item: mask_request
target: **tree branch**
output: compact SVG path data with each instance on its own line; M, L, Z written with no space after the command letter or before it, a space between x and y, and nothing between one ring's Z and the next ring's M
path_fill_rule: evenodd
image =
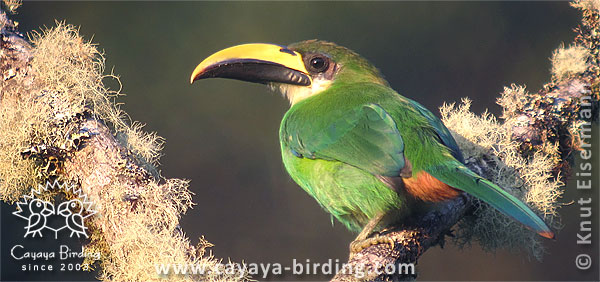
M577 2L573 5L582 10L583 18L581 26L576 29L577 35L575 43L585 51L585 69L578 73L569 73L570 69L564 70L554 70L554 79L535 94L521 93L520 101L506 101L498 100L504 111L502 118L517 122L512 124L512 141L519 145L521 155L528 159L536 153L544 150L544 144L558 144L560 160L555 163L553 176L559 181L559 171L563 176L569 174L574 151L578 149L580 143L578 130L583 123L590 123L590 119L579 115L580 109L588 107L592 117L597 120L598 112L599 36L599 10L590 2ZM397 270L401 264L414 263L429 248L439 244L443 244L445 235L449 233L451 228L467 214L473 203L467 195L443 203L438 209L418 217L414 217L400 226L394 226L392 230L381 235L391 238L396 242L393 250L389 244L374 245L365 249L350 259L343 272L338 273L331 281L392 280L414 279L414 275L406 275L398 271L389 276L384 273L384 268L389 265L396 265ZM484 160L466 160L468 167L482 176L489 170ZM555 68L570 68L570 62L561 62L553 61ZM364 269L366 276L358 278L353 269Z
M211 246L201 238L199 246L192 246L178 225L180 216L191 206L191 193L185 180L161 178L153 164L160 149L160 138L155 135L141 132L139 124L130 125L123 121L123 114L111 100L117 94L105 88L102 82L105 78L103 57L91 44L83 41L74 27L58 22L56 28L34 35L34 47L17 31L17 26L0 8L0 117L0 195L3 201L14 202L40 183L58 181L79 187L95 206L96 213L85 222L90 238L85 250L101 253L101 279L120 281L161 281L167 278L172 281L240 281L246 277L244 273L207 272L196 275L158 274L155 266L160 265L202 265L214 271L220 267L219 261L205 254L205 248ZM86 263L93 264L92 258L86 258Z

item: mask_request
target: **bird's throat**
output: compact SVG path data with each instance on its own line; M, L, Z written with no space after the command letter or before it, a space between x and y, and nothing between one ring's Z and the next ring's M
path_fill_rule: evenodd
M328 89L332 85L332 80L320 79L314 79L310 86L300 86L287 84L275 83L271 85L272 89L277 90L290 101L291 106L307 98L311 97L320 93Z

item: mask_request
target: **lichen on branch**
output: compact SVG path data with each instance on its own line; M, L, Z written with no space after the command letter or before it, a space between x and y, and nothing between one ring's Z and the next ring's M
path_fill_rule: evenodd
M203 239L198 246L193 246L179 226L180 217L192 204L188 180L163 178L156 167L163 142L157 134L143 132L141 124L127 122L128 118L113 100L121 93L105 87L105 79L119 79L111 74L105 75L104 58L94 45L82 38L75 27L58 21L55 27L34 34L28 43L16 30L16 26L4 12L0 12L0 73L2 77L0 84L0 184L0 198L6 202L15 202L30 189L46 181L60 181L78 185L96 206L98 213L85 222L91 235L86 250L101 253L99 279L110 281L159 281L167 278L171 281L238 281L244 278L244 273L220 273L208 271L195 275L159 274L156 267L172 265L194 265L216 270L220 262L205 252L208 245Z
M529 93L525 87L513 85L505 88L497 102L503 109L502 117L497 118L488 113L476 115L468 111L471 101L466 99L459 105L445 105L440 109L444 123L452 132L465 156L467 167L497 184L529 205L556 231L561 227L558 211L564 178L569 176L574 154L582 143L580 136L588 136L592 122L598 120L600 61L600 0L587 1L575 1L572 5L582 11L582 24L575 30L576 36L573 44L566 48L561 46L552 54L552 76L549 83L536 93ZM350 259L348 269L359 267L414 262L430 247L443 243L446 235L457 222L455 242L462 246L476 241L486 250L492 251L501 248L525 251L540 260L544 252L541 238L518 223L478 200L467 196L468 200L460 198L444 202L436 209L390 230L382 235L392 238L396 243L393 250L385 245L377 245L365 249ZM359 279L347 273L339 273L332 281L380 280L413 278L413 276L393 275L374 275ZM381 269L371 269L371 273L381 273Z
M556 144L545 143L542 149L529 158L524 158L521 153L519 144L512 139L513 122L519 122L508 118L501 123L488 112L478 116L469 111L471 100L464 99L461 105L445 105L441 108L442 120L453 133L468 165L480 168L479 174L495 183L527 204L543 218L545 222L555 230L560 228L558 217L559 199L562 194L562 182L552 177L552 173L559 160ZM476 240L486 251L505 248L512 250L524 250L538 259L542 258L543 250L542 238L519 223L479 200L474 200L476 208L474 212L459 221L455 241L460 245L467 245ZM524 89L513 85L513 88L506 88L502 100L517 99L522 96Z

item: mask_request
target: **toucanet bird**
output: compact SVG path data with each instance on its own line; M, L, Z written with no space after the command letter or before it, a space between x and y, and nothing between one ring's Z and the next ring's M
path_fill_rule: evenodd
M422 105L395 92L376 68L363 58L349 49L325 41L309 40L285 46L270 44L246 44L227 48L208 57L195 68L191 76L191 82L207 78L228 78L265 84L281 91L291 104L281 123L279 134L283 163L290 176L328 212L352 231L362 231L351 245L351 250L356 252L369 245L388 242L383 236L368 237L376 228L382 228L389 215L397 220L409 214L412 207L446 200L457 196L463 191L480 199L544 237L553 238L554 234L540 218L522 202L488 180L481 177L465 166L462 154L450 132L439 119Z

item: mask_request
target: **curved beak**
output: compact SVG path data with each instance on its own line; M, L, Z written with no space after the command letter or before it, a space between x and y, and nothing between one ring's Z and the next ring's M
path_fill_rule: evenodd
M54 205L52 203L46 202L45 201L44 207L41 213L44 215L48 216L54 214Z
M69 215L70 213L70 211L68 209L68 205L70 202L69 200L68 202L64 202L59 205L57 209L57 214L65 217Z
M304 65L303 59L300 53L291 50L283 46L272 44L255 43L239 45L222 50L210 56L201 62L194 70L190 79L190 84L199 79L212 78L227 78L266 84L272 82L306 86L310 85L312 82Z

